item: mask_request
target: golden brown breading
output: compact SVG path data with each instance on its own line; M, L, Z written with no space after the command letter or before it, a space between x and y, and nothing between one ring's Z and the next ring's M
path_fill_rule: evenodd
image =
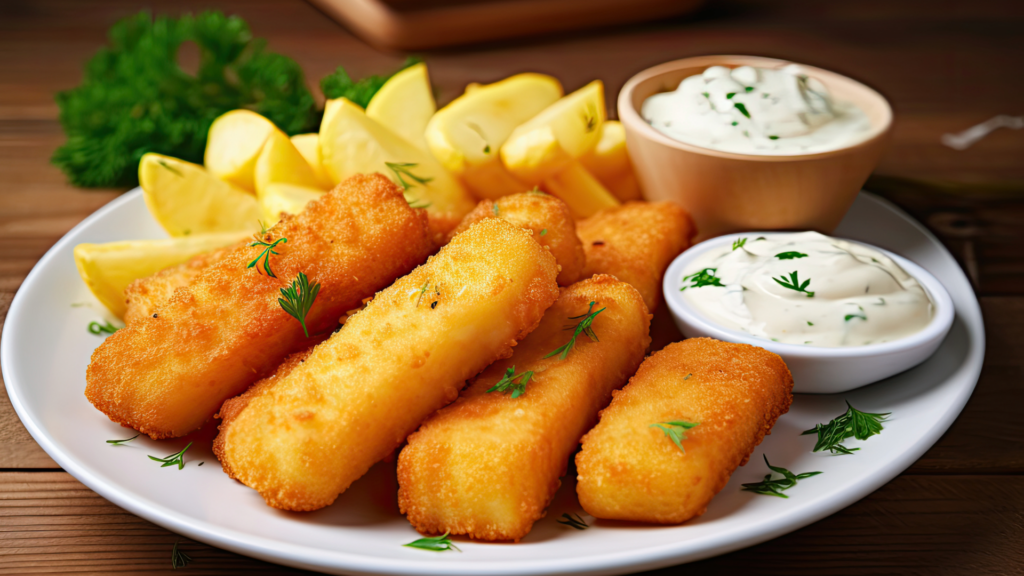
M159 306L168 300L177 288L189 285L204 269L221 260L239 246L252 243L250 239L240 242L236 245L218 249L208 253L198 255L184 263L167 268L151 276L133 281L125 290L125 300L127 308L124 318L126 325L131 324L143 317L152 316Z
M180 287L149 316L141 317L106 339L94 352L87 373L86 397L99 409L115 421L156 438L180 436L197 428L215 413L224 400L243 392L249 385L270 372L290 353L304 348L313 341L304 337L301 325L278 304L279 292L303 272L322 288L305 321L311 335L335 329L339 316L423 261L434 248L424 211L410 208L400 190L386 178L376 175L353 177L308 206L301 214L284 219L264 236L265 241L288 238L276 246L270 261L275 278L247 266L262 249L240 244L202 268L187 287Z
M412 436L398 458L399 506L415 528L425 534L465 534L484 540L519 540L527 534L536 520L542 518L581 436L595 423L598 411L609 402L612 390L621 387L636 370L649 343L650 316L637 290L606 275L576 283L563 291L556 303L547 311L539 327L518 345L510 358L495 363L477 377L454 404L437 412ZM543 357L566 343L573 333L563 328L580 322L569 318L587 314L590 302L596 302L593 310L605 309L594 318L592 328L601 341L595 342L581 334L565 359ZM534 372L522 395L516 398L498 391L487 393L513 367L516 374Z
M557 197L540 192L527 192L505 196L495 201L487 200L481 201L474 210L463 219L460 225L449 233L447 241L476 223L486 218L498 217L518 226L532 231L534 239L550 250L561 268L558 278L559 286L567 286L577 281L584 266L585 260L584 252L576 231L576 224L568 207Z
M586 265L581 276L589 277L595 274L609 274L636 287L644 298L649 310L653 312L660 301L662 278L666 269L673 259L690 245L696 230L688 213L678 205L668 202L630 202L619 207L602 211L578 223L577 228L586 256Z
M228 474L260 492L271 507L308 512L328 505L376 462L387 456L430 414L456 398L465 381L494 361L509 356L516 341L532 331L558 295L555 259L523 230L499 219L487 219L460 235L424 264L379 294L289 374L265 382L239 398L226 402L221 414L225 417L213 448Z
M724 487L737 466L744 465L752 452L791 404L793 379L781 357L756 346L720 342L709 338L698 338L672 344L648 358L626 387L614 393L612 404L601 412L600 423L583 438L581 451L576 458L578 475L577 492L582 507L596 518L675 524L703 514L714 495ZM685 431L684 452L660 429L650 425L671 421L683 421L700 424Z

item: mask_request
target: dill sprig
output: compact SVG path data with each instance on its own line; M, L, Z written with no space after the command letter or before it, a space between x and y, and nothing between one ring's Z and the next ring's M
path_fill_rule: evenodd
M693 428L699 425L699 423L684 421L681 420L677 421L669 421L652 424L648 427L660 429L685 455L685 449L682 445L681 441L687 439L685 435L685 431ZM689 375L683 379L688 379Z
M397 181L398 186L405 190L415 186L416 184L425 185L432 181L433 177L422 177L414 175L411 170L417 167L418 163L410 163L406 162L402 163L389 162L385 162L386 167L392 171ZM409 178L412 183L406 181L405 178Z
M88 330L91 334L98 335L115 333L119 328L113 325L108 320L101 324L101 323L94 321L89 323Z
M279 298L278 301L283 310L299 321L307 339L309 335L305 319L320 290L320 283L310 286L308 278L304 273L299 272L297 277L289 287L280 289L283 298Z
M573 514L563 513L561 517L557 522L571 527L577 530L584 530L590 527L588 525L578 514Z
M591 326L596 316L606 309L606 307L591 313L596 302L590 301L587 313L579 316L568 318L571 320L582 319L575 327L574 333L568 342L562 346L554 350L542 358L548 358L559 354L559 360L564 360L575 345L577 337L583 332L594 341L600 341ZM571 329L574 327L570 326L565 329Z
M800 435L817 434L817 441L812 451L816 452L824 450L840 454L851 454L860 448L848 448L842 445L843 441L852 437L861 440L867 440L870 436L879 434L883 429L882 423L892 413L867 413L856 410L847 402L848 409L845 413L825 424L818 423L814 428L805 431Z
M684 291L688 288L698 288L708 286L717 286L724 287L720 279L715 274L718 268L706 268L700 271L683 277L683 283L690 281L691 285L682 287L679 291Z
M847 314L844 317L844 321L848 322L854 319L860 319L866 321L867 319L866 313L861 305L857 305L858 311L857 313Z
M264 247L260 254L247 265L247 269L255 266L263 259L262 265L263 269L269 277L276 278L276 276L272 270L270 264L270 255L280 255L274 249L278 244L287 242L287 238L283 237L271 243L267 243L261 238L253 236L256 241L250 244L250 248L260 246ZM259 268L256 269L259 273Z
M168 456L164 458L158 458L151 455L147 456L152 460L163 463L161 467L165 467L177 465L179 470L183 469L185 464L183 457L185 453L191 446L194 442L190 442L187 446L179 452Z
M772 479L772 473L767 474L761 482L742 484L742 491L750 491L759 494L784 498L789 497L782 492L796 485L798 481L823 473L819 471L795 474L782 467L771 466L766 456L763 454L766 465L774 472L782 475L784 478Z
M449 537L450 531L446 531L443 535L432 537L424 537L403 545L403 546L438 552L444 551L455 550L461 552L454 544Z
M519 374L515 374L515 365L507 369L503 377L492 387L486 391L486 393L497 392L505 393L512 392L511 398L514 399L525 393L525 388L534 374L533 370Z
M788 280L783 276L776 278L772 277L772 279L780 285L784 287L798 292L805 293L808 298L813 297L816 292L805 290L812 280L808 279L801 283L798 277L798 271L792 271Z
M172 569L183 568L187 567L192 560L192 558L186 553L178 548L179 541L176 540L172 548L172 554L171 558L172 562Z
M113 445L122 445L131 441L139 437L142 434L138 434L130 438L118 440L107 440L106 443Z

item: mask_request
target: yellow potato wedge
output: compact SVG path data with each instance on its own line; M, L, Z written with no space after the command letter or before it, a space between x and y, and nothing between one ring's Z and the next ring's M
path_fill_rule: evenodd
M475 206L474 199L451 174L444 169L428 152L420 149L368 117L361 108L342 98L333 109L328 122L321 126L320 143L325 168L334 182L340 182L355 174L376 172L389 177L405 190L406 199L413 206L426 208L433 232L443 235L456 226Z
M297 214L301 212L309 202L321 197L325 192L319 189L284 183L270 183L259 198L259 203L263 213L265 225L269 228L278 222L282 213Z
M621 202L625 202L643 200L642 192L635 174L632 169L620 175L615 176L601 182L603 186L617 198Z
M581 164L594 176L604 183L627 172L632 171L632 166L627 148L624 128L620 121L608 120L601 125L597 142L593 147L579 158Z
M389 129L396 134L423 150L427 150L425 135L426 126L437 109L433 95L426 65L420 63L403 70L391 77L372 98L366 109L366 115Z
M242 109L227 112L216 119L210 127L204 160L204 164L210 174L243 190L255 193L254 173L257 160L266 140L277 128L270 120L254 112Z
M557 101L529 120L516 128L501 147L501 158L506 167L513 175L527 183L536 184L558 173L572 161L578 159L596 145L600 136L600 130L606 116L602 82L597 80Z
M333 189L333 183L323 166L319 143L319 133L309 133L296 135L291 137L291 142L305 159L313 171L318 183L318 187L326 191Z
M77 245L74 250L75 263L82 279L97 299L119 318L123 318L126 310L124 290L134 280L150 276L162 270L185 262L193 257L243 240L250 233L245 231L211 234L201 234L185 237L156 240L141 240L123 241L99 244L85 243Z
M571 161L564 169L554 176L542 181L544 189L561 199L570 209L574 217L578 220L589 217L601 210L619 206L620 202L594 177L577 161Z
M558 100L563 93L560 83L552 77L540 74L519 74L495 83L482 86L470 86L465 93L437 112L427 125L425 136L429 149L444 167L460 177L478 197L489 199L528 190L532 187L525 184L506 172L499 159L499 152L506 139L518 125L528 120Z
M146 204L153 216L171 236L177 237L208 233L259 230L258 220L262 217L256 198L251 194L213 176L201 166L171 157L148 152L142 157L139 168L139 178Z
M318 187L319 183L313 170L306 159L293 144L287 135L276 129L267 139L262 149L255 165L254 179L257 197L262 196L270 183L285 183L314 188Z

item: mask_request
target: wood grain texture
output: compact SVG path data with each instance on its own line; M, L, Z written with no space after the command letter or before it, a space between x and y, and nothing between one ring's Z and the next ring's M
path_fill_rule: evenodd
M897 117L892 142L871 185L927 225L961 262L981 295L988 337L985 367L974 396L947 434L903 475L864 500L819 523L753 548L655 574L695 573L726 574L1003 574L1024 572L1021 543L1024 539L1024 420L1017 415L1024 388L1024 266L1024 131L1000 130L966 151L956 152L939 144L942 133L959 131L996 114L1024 115L1024 75L1015 72L1024 58L1024 3L998 0L864 0L824 3L819 0L716 0L692 17L423 53L442 104L457 96L468 82L487 82L527 70L555 74L569 91L599 77L611 98L634 72L662 61L701 54L748 53L792 59L845 73L880 90L891 100ZM295 58L305 69L310 87L340 64L356 77L393 70L406 55L372 49L301 0L93 0L0 1L0 299L1 318L26 274L51 245L79 221L118 195L119 190L82 190L71 187L47 159L63 139L52 94L79 82L83 64L105 41L106 29L117 19L145 8L172 15L214 7L246 17L255 35L268 38L271 48ZM112 505L59 470L24 430L5 395L0 396L0 574L170 573L170 548L178 537ZM186 574L300 574L183 539L182 547L195 559ZM658 314L652 326L655 350L679 337L667 314Z

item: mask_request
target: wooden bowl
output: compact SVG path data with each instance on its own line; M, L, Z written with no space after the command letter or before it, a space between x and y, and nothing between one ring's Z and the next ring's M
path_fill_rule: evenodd
M844 76L814 67L801 65L808 74L822 82L836 100L852 102L865 112L872 126L865 139L843 148L820 153L780 156L742 154L719 151L677 141L659 132L641 117L640 110L645 99L656 93L674 90L684 78L701 73L712 65L731 67L747 65L765 68L779 68L791 62L770 58L747 56L703 56L668 62L640 72L626 83L618 96L618 114L625 128L627 144L644 196L651 201L670 200L683 206L692 214L698 230L698 240L744 230L815 230L828 235L835 229L883 153L891 130L892 112L887 100L871 88Z

